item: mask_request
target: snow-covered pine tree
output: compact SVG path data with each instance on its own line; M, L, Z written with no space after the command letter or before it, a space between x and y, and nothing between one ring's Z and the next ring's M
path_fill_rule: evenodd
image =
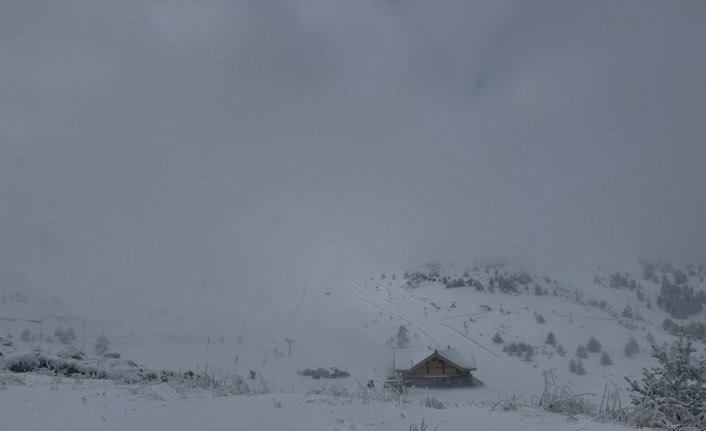
M576 364L576 360L572 358L569 362L569 371L575 374L577 365Z
M604 351L603 351L601 355L601 359L600 361L601 365L611 365L612 363L612 361L608 353Z
M672 428L676 426L692 426L698 429L706 429L706 361L691 359L691 353L696 352L690 341L677 340L668 348L664 347L652 346L652 356L658 360L659 366L650 370L644 369L642 382L626 378L632 392L632 402L636 407L634 421L636 426Z
M636 341L633 337L630 337L627 342L624 349L624 353L626 357L631 357L640 352L640 350L639 346Z
M545 343L549 345L556 346L556 338L553 332L549 332L545 341Z
M579 360L576 360L576 368L575 373L578 375L585 375L586 373L586 371L584 367L583 362L581 359L577 359Z
M598 353L601 349L601 345L600 343L595 337L591 336L588 341L586 346L588 351L594 353Z
M562 344L558 344L556 347L556 351L559 355L563 357L566 353L566 352Z

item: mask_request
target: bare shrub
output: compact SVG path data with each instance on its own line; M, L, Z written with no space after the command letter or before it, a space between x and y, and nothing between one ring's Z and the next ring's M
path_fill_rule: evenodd
M585 399L588 394L575 394L567 386L558 386L554 375L551 370L543 371L544 381L544 388L542 394L538 397L533 397L533 405L544 410L552 412L571 415L586 414L593 413Z
M102 356L109 350L110 346L110 342L104 333L98 336L94 344L95 353Z
M75 331L72 327L65 330L60 326L54 331L54 335L57 340L64 344L70 344L71 342L75 341L76 337Z
M422 405L429 408L440 409L444 409L445 407L444 403L441 400L431 397L427 394L425 398L422 401Z
M424 418L422 418L421 423L420 425L414 424L410 424L409 429L409 431L427 431L428 427L426 423ZM434 431L438 431L438 426L434 428Z
M372 400L379 401L394 401L397 405L401 404L405 397L406 393L404 386L400 384L398 387L380 382L378 385L363 384L358 381L358 390L355 395L357 398L362 400L365 405Z
M179 397L184 398L189 394L207 391L211 393L215 396L226 396L245 395L255 393L252 389L241 376L227 374L222 378L218 379L213 375L205 374L199 374L191 372L179 373L162 373L159 379L165 382L172 389L177 393Z
M324 384L318 389L314 389L307 391L306 395L328 395L334 397L343 397L352 398L352 396L346 388L342 386L334 385L330 385Z

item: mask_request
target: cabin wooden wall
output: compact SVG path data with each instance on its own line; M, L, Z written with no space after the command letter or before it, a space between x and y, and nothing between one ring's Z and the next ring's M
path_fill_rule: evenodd
M431 376L457 376L464 375L463 371L454 366L441 358L437 357L430 358L415 369L412 375L416 377Z

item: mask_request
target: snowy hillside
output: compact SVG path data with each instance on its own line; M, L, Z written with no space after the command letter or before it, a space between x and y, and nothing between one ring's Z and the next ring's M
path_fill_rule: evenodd
M118 428L161 419L156 407L164 406L176 429L207 420L217 413L231 415L235 421L244 414L263 429L279 429L288 423L324 429L404 429L422 419L441 430L462 429L460 424L482 417L490 428L511 429L521 422L529 429L563 429L569 419L590 423L590 429L614 429L591 420L553 416L534 407L548 380L571 393L580 394L591 409L600 411L608 401L626 406L631 401L624 378L639 379L642 368L655 365L649 354L650 343L663 344L675 338L663 329L664 320L671 317L663 292L674 285L689 286L689 293L702 298L704 267L685 267L630 265L617 268L597 267L573 277L536 274L511 265L498 264L463 267L432 264L418 268L352 272L327 286L301 287L276 298L265 290L247 297L230 297L223 292L202 291L188 309L138 307L128 315L95 316L82 313L59 301L34 296L12 286L0 295L1 405L14 407L0 412L0 420L12 425L7 429L31 429L30 423L53 420L90 427L105 420ZM473 375L483 386L451 390L411 388L399 396L382 389L382 381L395 374L392 368L393 349L430 350L450 347L475 360L478 369ZM343 378L317 379L301 375L303 370L335 367L351 375ZM703 311L688 315L691 322L704 322ZM209 318L194 318L199 307L207 307ZM96 342L103 334L109 343L96 351ZM697 355L703 356L703 345L699 342ZM508 405L514 406L511 413L502 413ZM376 388L366 387L372 379Z

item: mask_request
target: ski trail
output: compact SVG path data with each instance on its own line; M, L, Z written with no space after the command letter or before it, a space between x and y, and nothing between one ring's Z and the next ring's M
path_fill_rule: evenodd
M294 320L294 319L300 310L302 306L307 290L307 286L304 286L300 297L295 307L295 308L290 317L290 320Z
M314 313L313 311L311 322L312 324L316 322L318 316L320 299L320 293L317 293L316 296L314 306Z
M470 341L476 345L489 354L496 358L501 358L496 353L484 346L465 334L454 328L443 323L436 322L436 325L447 329L452 331L458 335Z
M369 293L374 294L387 303L398 308L402 308L401 307L398 303L393 302L386 298L380 295L379 296L377 292L369 291L371 290L365 288L365 286L358 281L352 279L351 282L356 285L357 285L359 289L367 293ZM376 284L371 283L371 285L378 287L380 287ZM385 288L384 285L383 288Z
M0 320L13 322L22 321L31 323L42 324L42 320L38 320L19 318L14 318L0 317Z
M458 314L445 317L443 317L435 319L431 319L427 322L430 323L438 323L444 321L453 320L459 318L471 317L475 316L482 315L489 313L491 311L479 311L481 312L470 313Z
M441 345L425 330L416 322L405 317L395 312L380 304L375 301L365 297L359 293L348 287L346 287L346 290L353 295L364 301L369 303L374 306L380 309L384 312L391 315L396 317L417 329L420 332L426 336L436 347L440 347Z

